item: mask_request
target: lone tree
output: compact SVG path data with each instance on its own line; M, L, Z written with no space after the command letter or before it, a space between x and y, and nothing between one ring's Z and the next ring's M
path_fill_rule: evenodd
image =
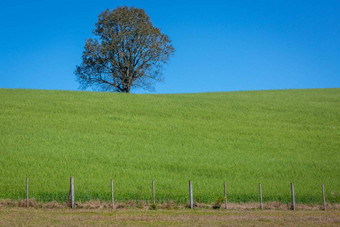
M129 93L132 87L147 89L152 88L153 82L162 80L162 69L164 64L166 64L169 58L175 51L168 36L164 34L157 28L153 26L148 16L142 8L126 7L119 7L111 11L108 9L98 16L98 21L95 25L93 32L99 39L88 39L85 45L85 49L82 56L82 63L76 67L75 73L80 84L83 89L90 87L105 91L122 92Z

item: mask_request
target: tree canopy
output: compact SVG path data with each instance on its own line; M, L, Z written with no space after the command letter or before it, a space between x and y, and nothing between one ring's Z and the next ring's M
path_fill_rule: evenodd
M162 71L163 67L175 50L168 36L161 33L160 29L153 26L149 17L142 8L126 7L119 7L111 11L108 9L98 16L98 21L95 25L93 32L99 39L94 39L90 38L86 42L81 64L77 66L75 73L80 84L83 89L90 88L106 91L121 92L129 93L132 87L138 88L151 89L154 82L162 80Z

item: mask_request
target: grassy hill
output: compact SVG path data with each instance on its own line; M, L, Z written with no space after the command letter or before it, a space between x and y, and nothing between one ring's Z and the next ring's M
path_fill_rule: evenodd
M188 180L193 180L194 198L202 202L211 202L223 194L223 181L227 181L228 199L235 202L258 200L258 182L262 183L264 200L288 202L290 198L290 182L294 182L297 202L314 203L321 203L321 183L325 184L327 202L340 202L340 89L283 90L185 94L148 95L36 90L16 90L0 89L0 198L24 198L25 188L25 177L29 176L30 196L43 201L56 200L61 201L67 198L69 177L74 175L76 200L102 199L110 200L110 178L115 180L115 195L118 200L143 199L151 199L151 182L153 178L156 183L156 197L160 200L171 199L180 202L186 202L188 197Z

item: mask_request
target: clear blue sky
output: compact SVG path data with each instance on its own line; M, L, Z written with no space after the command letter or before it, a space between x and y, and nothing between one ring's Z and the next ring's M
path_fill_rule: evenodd
M317 88L340 87L340 0L315 0L276 0L192 1L178 0L166 1L94 0L22 1L0 1L0 88L20 88L78 90L79 86L74 75L75 66L80 63L85 40L93 36L91 32L99 14L107 8L112 9L118 6L133 6L144 9L151 18L153 24L170 37L176 50L164 72L165 81L155 85L155 93L179 93L248 90L303 88ZM132 90L136 93L144 93L144 90Z

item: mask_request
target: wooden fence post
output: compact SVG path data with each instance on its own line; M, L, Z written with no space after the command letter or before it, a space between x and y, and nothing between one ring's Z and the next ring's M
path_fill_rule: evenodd
M70 207L73 208L75 207L74 198L74 178L72 177L70 177L70 190L69 194L70 202Z
M26 207L30 206L29 205L29 197L28 199L29 195L28 197L29 192L28 179L28 177L26 177Z
M259 183L259 187L260 199L260 208L263 209L263 205L262 196L262 190L261 183Z
M291 209L294 210L295 210L295 198L294 189L294 185L295 184L291 183L291 193L292 201L292 205Z
M193 182L189 181L189 192L190 204L190 208L193 209L193 196L192 183Z
M325 195L324 184L322 184L322 188L323 202L324 209L326 212L326 204Z
M227 195L226 186L226 182L224 182L224 189L225 203L225 209L227 209Z
M112 206L112 210L114 207L114 186L113 179L111 179L111 194Z
M152 180L152 186L153 200L154 205L155 203L155 187L154 180Z

